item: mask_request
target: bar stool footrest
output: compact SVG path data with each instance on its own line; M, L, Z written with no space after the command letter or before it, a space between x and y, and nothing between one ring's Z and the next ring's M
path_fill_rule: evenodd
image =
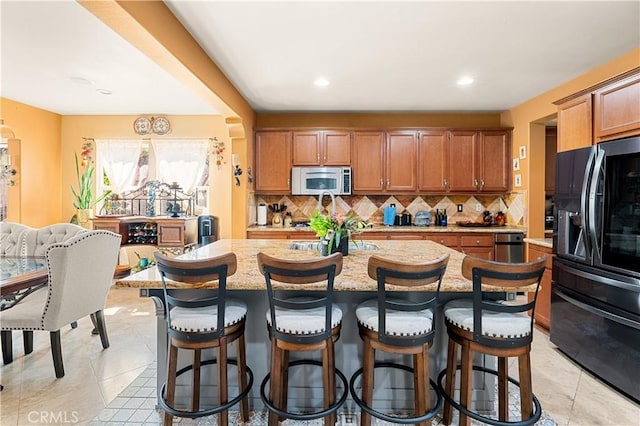
M532 393L534 408L534 413L530 418L523 420L510 422L508 421L501 421L481 415L468 409L457 402L445 392L442 382L446 375L447 371L445 368L438 374L438 386L443 397L448 403L452 405L455 409L476 420L492 426L530 426L536 423L541 417L542 412L541 405L536 396ZM498 377L498 371L485 367L475 365L471 368L475 371L481 371ZM519 387L520 383L511 377L507 377L509 382ZM459 363L456 368L457 370L461 370L461 366Z
M252 370L246 365L246 371L248 378L248 382L246 388L241 391L236 397L224 404L204 410L200 410L195 412L191 411L182 411L168 405L163 396L165 392L166 384L165 382L159 391L158 400L160 407L166 412L176 417L192 418L196 418L214 415L226 410L227 410L242 400L249 392L253 384L254 378ZM193 369L193 365L189 365L175 372L177 377ZM217 359L202 361L200 366L213 365L217 364ZM237 361L233 359L227 359L227 364L236 365L237 367Z
M387 422L401 424L414 424L427 421L435 417L441 411L443 404L443 398L438 386L433 380L429 379L430 387L434 390L437 399L434 407L423 415L411 417L403 417L391 416L375 410L367 405L357 394L355 390L355 382L359 376L363 374L363 367L354 372L350 380L350 389L353 400L364 411L375 417ZM414 368L401 364L386 362L374 362L374 368L392 368L402 370L414 374Z
M294 413L282 410L276 407L268 398L265 391L267 384L270 380L271 373L269 372L262 381L260 388L260 396L267 409L281 417L296 420L312 420L325 417L339 410L346 400L348 395L348 382L346 377L337 367L335 370L335 375L343 382L343 392L339 399L332 405L328 408L321 411L310 413ZM288 364L289 367L300 365L311 365L323 367L320 361L305 359L300 360L290 361Z

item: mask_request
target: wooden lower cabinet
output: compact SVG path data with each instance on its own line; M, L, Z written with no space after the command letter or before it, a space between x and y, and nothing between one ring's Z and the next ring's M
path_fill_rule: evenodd
M547 260L544 274L538 292L534 315L535 323L548 331L550 327L551 281L552 281L552 249L545 247L536 245L528 244L528 261L530 262L540 257L547 256ZM529 294L529 300L532 300L533 295Z
M176 249L174 251L181 252L195 247L197 243L197 217L179 218L169 218L133 216L129 217L109 218L99 218L93 219L93 230L108 230L120 234L122 238L121 245L135 244L150 245L162 248Z
M403 231L391 232L387 231L381 232L370 231L365 233L357 235L353 238L357 241L382 240L401 240L405 241L420 240L430 240L468 255L488 260L494 260L494 233L472 233L408 232L401 232ZM304 240L313 240L317 239L314 232L296 231L288 231L283 229L282 231L266 230L262 231L258 230L251 230L247 231L247 239L281 239Z

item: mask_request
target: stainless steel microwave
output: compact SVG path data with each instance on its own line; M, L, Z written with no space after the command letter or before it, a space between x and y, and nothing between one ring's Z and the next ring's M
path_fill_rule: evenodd
M350 167L292 167L292 177L291 181L292 195L318 195L324 191L330 191L335 195L351 195L352 176Z

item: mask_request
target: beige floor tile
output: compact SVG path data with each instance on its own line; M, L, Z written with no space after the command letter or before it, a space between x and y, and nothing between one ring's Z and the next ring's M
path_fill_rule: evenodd
M109 405L119 394L137 378L147 367L143 366L138 368L127 371L118 375L99 382L103 398L105 405Z
M590 373L583 371L580 376L579 384L572 410L569 426L594 426L598 425L617 426L640 426L640 406L626 398L622 397L615 391L592 376Z

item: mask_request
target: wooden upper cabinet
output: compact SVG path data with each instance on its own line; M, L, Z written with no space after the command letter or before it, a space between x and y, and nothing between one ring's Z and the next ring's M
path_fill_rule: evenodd
M351 163L351 136L349 131L294 131L293 136L292 164L295 166L349 166Z
M478 142L479 132L471 131L450 131L450 138L449 179L449 187L450 191L463 192L476 192L479 187L479 181L477 175Z
M511 143L509 131L483 131L480 135L480 147L478 151L478 161L479 165L478 170L478 190L486 192L508 192L510 188L511 166Z
M418 190L423 191L444 191L448 190L449 184L449 158L450 152L448 135L446 131L424 131L419 133L418 142L418 159L417 163L418 171Z
M413 131L388 132L386 141L385 178L384 187L386 191L415 191L417 188L417 133Z
M599 142L640 133L640 73L638 73L607 86L599 89L594 92L593 130L594 134L595 142Z
M322 144L323 159L321 164L328 166L347 166L351 165L351 133L347 131L323 131L322 136L323 146Z
M592 145L592 95L588 93L565 102L558 105L558 140L557 147L558 152L566 151Z
M352 190L355 192L382 192L384 189L384 162L385 136L384 132L354 132L352 141L353 157L352 162L353 184Z
M292 137L291 132L286 131L282 132L274 131L262 131L256 132L255 139L255 191L265 193L290 193L290 184L292 141Z

